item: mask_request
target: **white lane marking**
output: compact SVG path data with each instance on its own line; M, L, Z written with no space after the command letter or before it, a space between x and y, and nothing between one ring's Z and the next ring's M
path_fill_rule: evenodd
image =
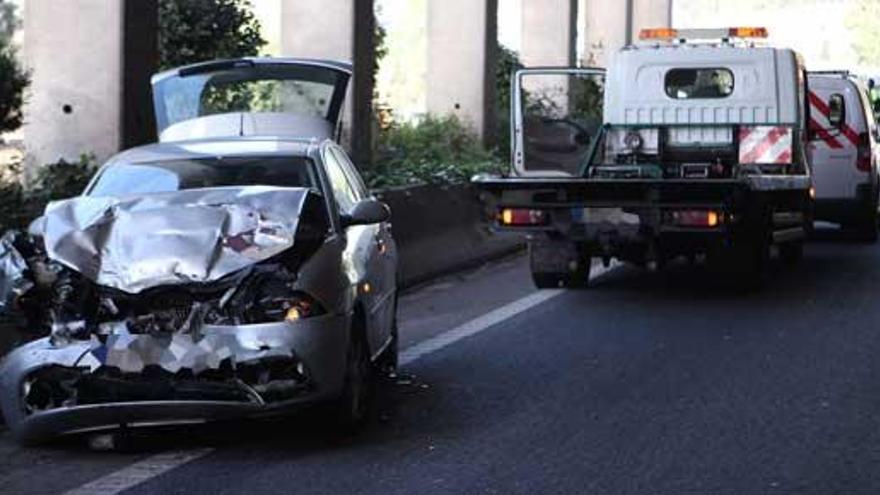
M115 495L187 463L205 456L213 452L213 447L192 450L161 453L150 457L67 492L65 495ZM408 365L423 357L452 345L461 340L474 335L562 294L565 290L543 290L531 294L411 347L402 352L399 358L399 365ZM602 266L592 267L591 280L600 277L616 268L618 264L614 263L607 267Z
M215 450L211 448L202 448L190 450L167 452L152 456L95 480L65 493L65 495L115 495L182 465L207 455Z
M456 343L461 340L479 333L504 321L520 314L565 292L564 290L555 289L538 291L467 322L459 326L412 346L400 353L399 360L399 365L407 365L419 359ZM617 267L618 263L614 263L607 267L601 265L594 267L591 271L591 280L602 276Z

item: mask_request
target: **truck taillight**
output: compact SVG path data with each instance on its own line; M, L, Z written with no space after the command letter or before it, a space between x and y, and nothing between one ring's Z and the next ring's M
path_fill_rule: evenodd
M857 170L864 172L870 172L872 167L872 157L870 136L867 132L859 133L858 139L857 154Z
M710 228L717 227L721 221L721 214L715 211L709 210L674 210L669 213L669 221L674 225L680 227L697 227Z
M510 208L503 208L498 214L498 220L501 225L506 226L536 226L547 225L549 222L549 216L546 211L534 209Z

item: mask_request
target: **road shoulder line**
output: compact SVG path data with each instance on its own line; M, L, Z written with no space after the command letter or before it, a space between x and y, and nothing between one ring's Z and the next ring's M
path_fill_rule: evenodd
M468 337L475 335L504 321L514 317L538 305L565 293L562 289L538 291L489 312L452 329L410 347L401 352L399 359L399 364L405 366L427 355L431 354L454 344ZM607 267L600 265L593 267L590 279L593 280L604 275L619 266L615 263Z

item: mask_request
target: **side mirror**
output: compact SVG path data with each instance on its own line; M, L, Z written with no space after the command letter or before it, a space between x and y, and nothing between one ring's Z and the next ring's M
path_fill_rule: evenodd
M828 102L829 110L828 118L830 126L837 128L841 127L845 121L846 115L846 110L843 96L839 94L832 94Z
M382 223L390 220L391 216L390 208L386 204L376 200L371 199L367 199L359 202L354 206L350 213L342 215L341 219L343 227L348 227L358 225L368 225Z

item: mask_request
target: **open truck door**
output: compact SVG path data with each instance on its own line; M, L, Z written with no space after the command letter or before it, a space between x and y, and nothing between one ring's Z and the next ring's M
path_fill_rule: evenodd
M511 107L511 118L512 175L520 177L573 177L578 175L601 131L604 93L604 69L593 68L573 69L551 68L532 68L517 71L513 81Z

